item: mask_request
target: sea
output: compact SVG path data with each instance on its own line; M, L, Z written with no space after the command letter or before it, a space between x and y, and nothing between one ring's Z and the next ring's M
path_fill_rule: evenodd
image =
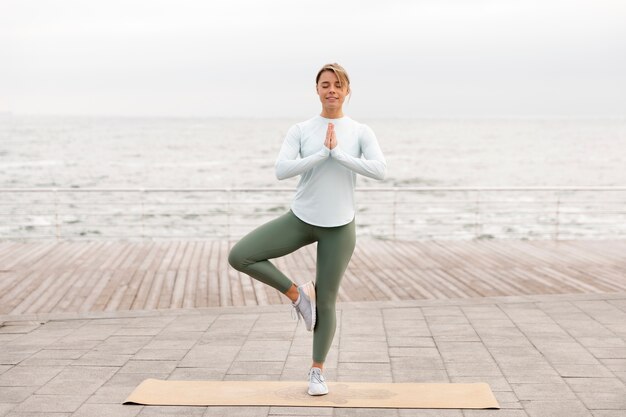
M274 172L274 162L288 128L303 119L154 118L67 116L4 115L0 117L0 188L1 210L0 238L14 238L46 235L35 233L39 226L54 229L52 220L43 220L53 203L44 201L45 193L36 193L38 198L25 199L10 191L23 188L43 190L66 188L78 190L119 188L140 189L179 189L202 188L238 189L295 188L298 178L277 181ZM358 176L357 187L364 188L461 187L591 187L626 186L626 118L526 118L362 119L375 133L387 161L388 175L382 182ZM95 225L84 236L105 236L108 219ZM622 207L624 193L602 194L592 200L607 199ZM45 208L35 215L26 209L34 204ZM73 225L84 223L80 217L71 216ZM117 203L106 199L98 204L113 206ZM619 213L611 221L620 223L624 217Z

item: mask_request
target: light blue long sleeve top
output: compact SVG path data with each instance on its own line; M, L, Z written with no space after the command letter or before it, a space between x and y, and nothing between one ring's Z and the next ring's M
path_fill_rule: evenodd
M317 116L289 128L275 164L276 175L279 180L301 175L291 207L294 214L303 221L316 226L333 227L344 225L351 222L355 215L355 199L354 192L357 173L381 181L386 175L386 161L373 131L366 125L357 122L346 116L335 120ZM338 144L332 151L324 145L328 124L333 122Z

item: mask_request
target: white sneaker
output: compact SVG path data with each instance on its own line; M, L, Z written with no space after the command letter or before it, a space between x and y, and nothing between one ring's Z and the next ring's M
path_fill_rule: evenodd
M318 396L328 394L329 391L325 381L324 377L320 368L314 367L308 373L309 383L308 394L312 396Z
M314 284L311 281L298 287L299 295L297 302L292 304L296 312L301 316L305 323L306 330L311 331L314 329L316 322L316 297Z

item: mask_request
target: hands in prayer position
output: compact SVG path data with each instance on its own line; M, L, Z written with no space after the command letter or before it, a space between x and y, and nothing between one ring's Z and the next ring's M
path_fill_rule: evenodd
M329 122L326 134L326 138L324 144L327 147L332 150L333 149L337 146L337 142L336 135L334 129L334 124L330 123Z

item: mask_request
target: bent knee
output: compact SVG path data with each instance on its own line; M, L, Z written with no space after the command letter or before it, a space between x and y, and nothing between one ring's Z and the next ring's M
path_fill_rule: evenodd
M228 261L231 266L237 270L242 271L246 267L249 262L246 262L246 258L241 252L236 245L230 250L228 257Z

